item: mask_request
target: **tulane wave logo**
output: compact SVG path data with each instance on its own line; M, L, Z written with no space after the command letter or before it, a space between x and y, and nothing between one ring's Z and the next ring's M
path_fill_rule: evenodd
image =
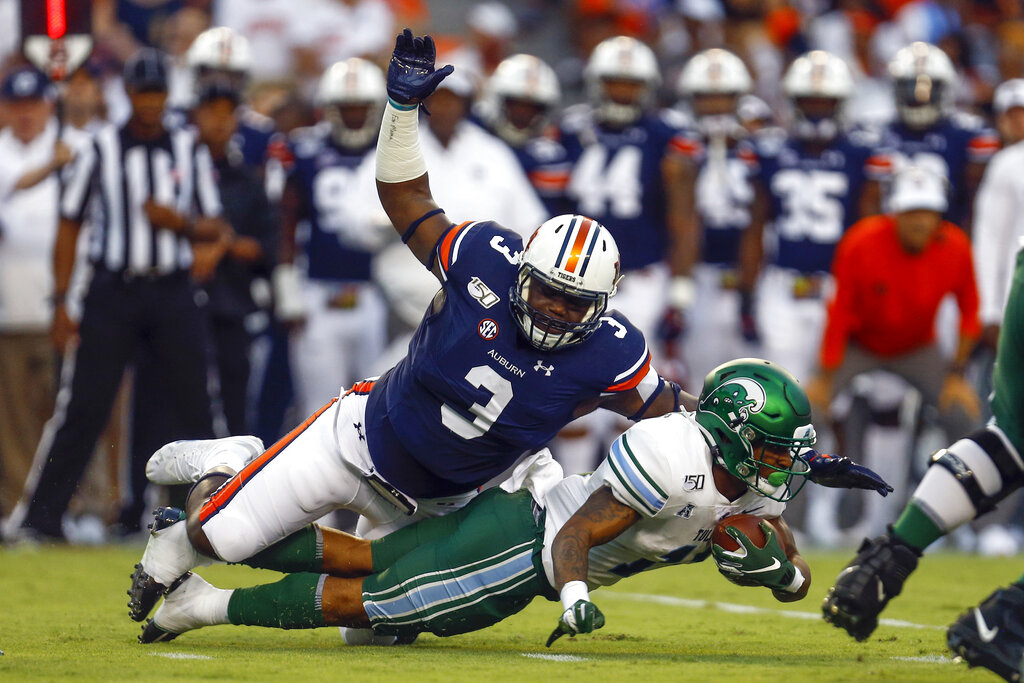
M726 409L730 424L735 425L749 420L750 416L761 411L766 403L766 392L762 385L750 378L735 378L727 381L715 389L709 397L711 405Z

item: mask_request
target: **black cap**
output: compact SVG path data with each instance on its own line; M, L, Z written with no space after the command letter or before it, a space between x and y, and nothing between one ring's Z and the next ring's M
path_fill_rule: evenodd
M8 101L50 98L53 94L51 83L43 73L32 67L23 66L15 69L8 74L0 87L0 98Z
M147 47L139 50L127 60L124 69L123 76L125 88L137 91L161 91L166 92L168 88L168 75L167 68L163 54L156 49Z
M217 99L227 99L238 105L241 101L241 95L236 87L222 79L212 79L200 84L197 89L197 103L201 105Z

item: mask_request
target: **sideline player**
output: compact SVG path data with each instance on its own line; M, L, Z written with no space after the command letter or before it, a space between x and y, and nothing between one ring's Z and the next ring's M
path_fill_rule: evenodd
M989 424L932 455L929 468L896 523L884 535L863 541L856 557L839 576L822 605L825 620L845 630L857 640L867 639L878 625L878 616L890 600L901 593L903 584L916 567L921 554L932 542L988 512L1024 483L1024 461L1020 455L1024 446L1024 387L1021 383L1024 363L1024 250L1017 254L1016 268L999 337L990 404L993 416ZM1024 645L1024 575L1016 582L995 592L952 625L947 634L948 645L972 666L982 666L1011 681L1019 681Z
M132 578L130 613L135 620L143 620L167 586L207 556L240 563L335 508L358 511L380 534L425 517L447 514L466 504L480 487L544 445L570 420L602 406L635 420L665 414L695 399L657 376L642 334L622 314L605 310L618 281L618 249L606 228L584 216L559 216L542 224L524 248L520 235L489 221L452 224L432 199L418 137L418 105L453 68L435 70L432 38L414 38L408 29L397 40L388 75L389 98L377 147L376 172L382 206L414 254L442 283L403 360L378 379L361 382L326 405L254 461L220 449L210 453L183 442L160 449L149 462L149 480L162 484L196 482L187 501L188 522L154 532Z
M376 197L358 194L357 168L372 155L387 94L383 72L373 63L358 57L333 64L321 77L316 99L325 120L316 126L295 131L291 138L292 161L283 199L284 262L305 264L302 282L303 317L292 346L298 406L308 416L337 393L340 386L350 386L376 362L386 343L387 309L382 293L371 282L371 261L385 238L368 217L376 211L386 221ZM394 238L390 227L386 238Z
M183 632L208 625L228 623L283 628L310 628L327 625L372 626L377 635L411 636L425 630L444 637L485 627L520 611L537 595L562 603L564 611L547 645L562 635L592 632L605 624L603 614L590 599L590 591L647 570L702 561L713 554L722 574L736 583L768 587L783 603L803 599L810 586L810 571L780 515L808 479L843 486L859 486L885 493L885 484L865 470L844 462L840 476L821 479L815 475L842 462L809 451L815 440L808 399L790 373L767 361L745 358L719 366L707 376L696 412L677 412L638 424L616 439L607 458L594 473L561 478L561 467L549 460L519 472L500 487L488 490L457 513L416 523L372 543L311 524L246 563L291 573L276 583L231 591L218 589L188 572L143 629L139 641L145 643L171 640ZM757 548L740 531L734 536L746 552L729 552L710 542L716 521L741 511L773 520L764 549ZM170 513L167 522L181 526L180 516Z

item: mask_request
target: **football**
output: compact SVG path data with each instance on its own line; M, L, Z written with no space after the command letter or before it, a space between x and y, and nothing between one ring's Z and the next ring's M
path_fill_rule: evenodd
M759 548L765 547L765 536L759 525L763 518L750 514L736 514L724 518L717 523L713 529L711 541L728 551L735 551L739 549L739 543L725 531L727 527L734 527L743 533Z

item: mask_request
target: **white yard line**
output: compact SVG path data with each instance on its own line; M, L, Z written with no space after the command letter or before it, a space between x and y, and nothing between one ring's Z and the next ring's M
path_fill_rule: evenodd
M694 609L714 609L725 612L741 614L771 614L791 618L810 620L819 620L822 616L820 612L812 612L772 609L746 605L713 601L681 598L663 595L621 592L600 593L600 599L611 598L636 602L643 602ZM920 624L894 619L880 618L879 625L919 629L942 630L946 627Z
M589 658L580 656L564 654L523 653L521 653L524 657L543 660L559 662L576 662L587 661Z
M171 659L186 660L211 660L215 658L205 655L185 653L175 652L154 652L150 655Z

